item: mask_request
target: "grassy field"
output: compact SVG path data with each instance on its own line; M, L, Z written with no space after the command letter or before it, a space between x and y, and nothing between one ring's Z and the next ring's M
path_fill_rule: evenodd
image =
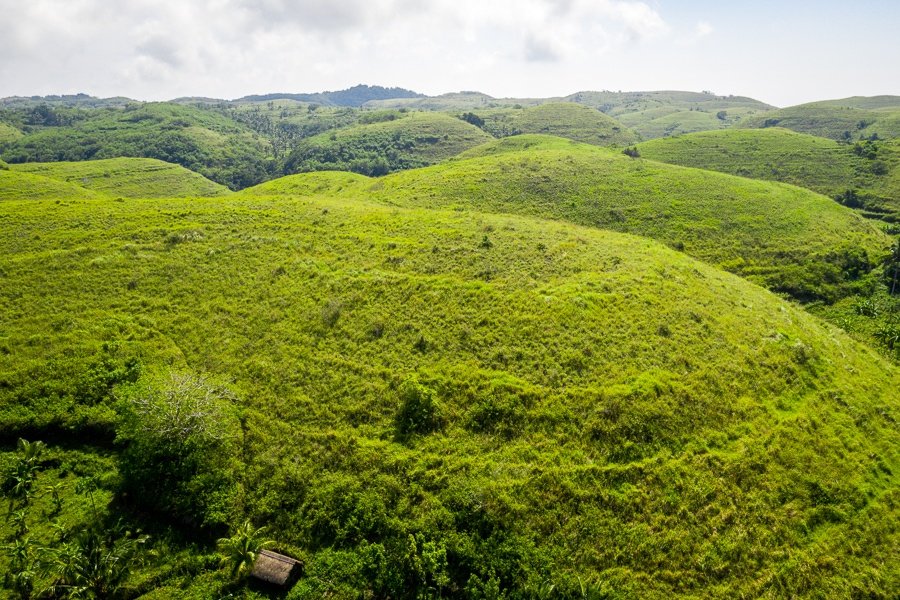
M854 289L854 273L860 274L885 253L891 240L857 214L825 197L793 186L751 180L631 158L618 152L545 136L517 136L479 147L448 163L370 181L339 176L297 176L275 180L241 193L247 194L294 193L319 186L318 194L333 194L334 188L353 189L357 195L403 206L524 214L647 236L705 261L800 299L834 299Z
M699 133L645 142L637 146L643 157L673 164L713 170L751 178L791 183L822 193L863 211L866 215L895 222L900 220L900 182L897 171L900 167L900 141L894 140L849 145L823 138L779 128L756 130L739 129Z
M482 128L496 137L523 134L547 134L595 145L606 146L627 146L639 140L635 133L614 119L594 109L573 103L548 103L532 107L517 109L492 109L471 113L484 120Z
M325 133L300 141L287 159L285 166L286 172L299 172L329 170L346 170L371 175L381 175L393 171L419 167L439 162L492 139L490 135L465 121L439 113L383 111L361 114L362 124Z
M35 174L65 182L73 183L84 188L114 196L134 198L173 197L205 197L220 196L230 193L228 189L180 166L153 159L119 158L113 159L74 162L24 163L12 165L14 171Z
M268 528L277 549L304 559L304 575L287 598L440 597L778 598L891 597L900 589L897 514L900 435L896 429L898 371L868 348L760 288L645 238L514 215L385 205L448 188L486 210L481 178L505 172L496 190L529 172L533 184L557 160L567 169L584 169L580 151L607 181L620 155L535 137L529 157L510 151L370 181L348 173L302 175L247 193L211 199L9 200L0 203L5 235L0 236L0 428L8 440L21 434L54 442L36 469L34 499L15 517L0 523L0 534L12 545L18 528L28 531L24 562L97 518L151 534L143 557L123 584L129 598L267 598L266 592L235 582L218 564L211 531L249 519ZM136 439L127 409L172 369L224 385L215 454L200 454L200 469L178 453L140 494L133 493ZM700 187L710 188L720 212L740 184L769 215L782 191L794 204L778 209L787 223L806 197L790 188L701 174L693 185L676 178L698 172L626 159L622 178L653 175L658 186L684 192L682 209ZM841 228L838 210L817 220L816 239ZM25 456L8 449L0 458L10 468ZM172 502L162 514L149 511L158 496ZM626 215L628 194L646 196L650 190L635 188L618 199ZM49 581L37 572L35 590Z

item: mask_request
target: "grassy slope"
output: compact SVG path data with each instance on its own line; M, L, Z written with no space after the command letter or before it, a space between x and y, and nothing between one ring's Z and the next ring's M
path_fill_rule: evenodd
M837 143L831 140L778 128L756 130L735 129L726 131L705 132L641 143L639 149L643 157L673 164L713 170L752 178L784 182L802 186L835 198L851 189L859 191L861 207L872 215L900 221L900 183L897 179L900 166L900 141L895 140L875 143L876 153L871 159L856 153L853 146ZM876 174L878 166L886 168L886 174Z
M0 201L15 200L33 200L50 199L57 200L88 199L101 197L101 195L77 185L38 175L27 173L22 173L14 170L0 169Z
M614 119L596 110L574 103L549 103L533 107L518 109L496 109L474 112L485 121L484 129L498 137L514 134L548 134L600 146L629 145L637 141L637 135Z
M14 142L24 136L22 131L12 126L2 122L0 122L0 148L7 144Z
M763 182L629 158L617 152L544 136L517 136L477 148L456 160L419 171L395 174L357 187L357 193L399 205L526 214L648 236L681 249L693 256L801 298L839 293L843 267L832 267L862 249L874 259L890 245L887 237L859 216L827 198L793 186ZM244 193L267 193L300 186L288 178L269 182Z
M374 169L376 161L380 163L380 169L391 171L426 166L457 155L466 150L490 140L491 136L470 124L445 114L420 112L404 113L384 112L385 121L354 126L315 136L300 142L287 160L287 170L292 171L337 170L350 170L368 173L378 173L379 169Z
M755 128L775 126L786 128L799 132L837 140L856 140L869 137L874 134L883 139L900 137L900 107L893 106L875 110L857 107L859 103L850 102L846 105L839 104L840 100L794 106L754 116L743 121L740 126Z
M707 93L668 91L650 92L578 92L567 99L600 109L635 130L645 139L649 139L698 131L721 129L733 126L749 116L771 110L771 106L750 98L729 96L725 97ZM718 116L721 111L725 112L724 119Z
M269 529L282 549L305 555L306 575L290 597L354 596L362 588L384 597L390 581L411 575L409 536L447 553L447 577L441 595L461 598L463 586L493 580L513 598L533 597L546 581L568 598L583 586L619 598L891 596L898 591L898 494L897 370L842 334L752 285L642 238L520 217L386 207L358 200L347 187L347 200L288 196L115 202L10 201L0 204L0 216L17 235L1 236L0 406L7 434L24 421L63 419L77 432L79 420L105 414L109 406L80 407L77 394L65 394L65 377L96 356L104 342L143 360L148 369L183 368L229 380L243 407L243 512ZM156 597L217 597L236 590L210 573L213 560L193 560L163 546L167 568L152 567ZM442 431L405 440L394 437L399 382L412 373L437 392L445 424ZM65 460L81 474L110 467ZM347 174L321 174L312 178L350 180ZM401 190L388 178L383 189Z
M82 187L115 196L135 198L140 197L186 197L190 196L205 197L220 196L229 193L228 189L180 166L153 159L119 158L76 162L24 163L12 165L12 170L37 174L50 178L73 183Z
M35 127L33 132L5 147L2 157L8 162L78 161L128 156L154 158L178 164L232 188L246 187L266 179L269 166L264 142L247 127L213 111L167 103L151 103L120 109L101 109L61 112L63 118L72 120L68 125Z

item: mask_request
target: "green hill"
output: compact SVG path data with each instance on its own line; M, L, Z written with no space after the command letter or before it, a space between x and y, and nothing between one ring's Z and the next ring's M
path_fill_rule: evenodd
M64 201L83 199L94 199L102 197L96 193L77 185L38 175L0 168L0 201L15 200L53 200Z
M82 187L114 196L137 198L166 197L192 197L219 196L229 193L228 189L180 166L153 159L118 158L112 159L72 162L34 163L22 163L11 166L14 171L38 174L53 179L74 183Z
M832 300L844 294L879 260L889 246L889 238L854 212L825 197L797 187L758 181L627 157L618 152L545 136L516 136L476 148L447 163L412 172L398 173L355 187L358 195L397 205L524 214L647 236L708 262L805 301L820 298ZM297 184L289 177L246 190L244 194L294 193ZM340 186L354 185L342 178Z
M547 134L601 146L628 145L637 141L637 135L614 119L605 115L597 110L573 103L549 103L521 109L493 109L468 113L468 118L472 120L480 119L484 122L480 126L486 131L497 137L521 134Z
M6 123L0 122L0 150L4 146L19 139L24 135L22 131Z
M900 137L900 106L885 101L883 97L877 97L868 103L859 98L842 101L827 101L810 103L781 109L746 119L740 125L754 128L781 127L800 132L841 141L853 141L878 137L883 139ZM879 106L877 110L867 108L871 106Z
M322 134L300 141L286 161L285 169L289 172L298 172L328 170L347 170L370 175L380 175L392 171L419 167L439 162L492 139L489 135L473 125L447 115L435 113L383 111L361 115L362 118L371 122Z
M33 162L78 161L122 157L154 158L183 166L221 184L237 189L266 180L273 166L267 158L266 142L247 127L214 111L169 103L132 104L124 109L112 108L83 109L73 108L54 108L43 105L30 109L21 109L13 115L21 119L31 130L29 134L4 147L1 157L9 163Z
M847 145L823 138L776 128L756 130L740 129L699 133L649 141L638 145L642 157L673 164L713 170L752 178L785 182L805 187L837 199L850 206L862 209L869 216L900 221L900 182L897 171L900 166L900 143L893 141Z
M158 556L131 569L128 596L205 598L245 592L220 565L200 522L235 527L246 518L266 526L278 550L304 559L303 576L287 598L412 597L426 588L443 597L558 597L675 598L893 596L900 587L898 517L898 371L869 350L766 291L647 239L519 216L403 208L371 202L434 190L436 181L469 189L492 172L507 174L476 196L523 179L549 187L530 166L587 169L611 178L621 159L611 152L539 139L531 159L511 151L385 178L367 195L348 187L332 197L244 194L214 199L77 202L15 201L0 203L0 218L21 235L0 237L0 416L3 434L55 442L37 468L34 490L62 486L58 511L49 492L35 495L23 514L32 546L59 546L48 513L67 531L83 531L96 518L152 533L146 551ZM706 184L722 210L734 186L745 185L762 212L774 210L766 196L799 191L632 160L615 181L655 181L681 203ZM200 375L201 409L173 448L144 407L161 410ZM0 522L3 538L13 539L17 517ZM819 237L838 222L825 210ZM347 174L316 174L308 179L361 179ZM5 450L1 462L11 466L21 455ZM50 578L35 572L36 590ZM118 434L117 446L96 447ZM65 547L77 553L80 536Z
M774 107L753 99L736 96L720 96L707 92L656 91L652 92L588 92L575 93L565 99L596 108L613 117L627 126L632 128L645 139L650 139L692 132L728 128L753 115L769 112Z

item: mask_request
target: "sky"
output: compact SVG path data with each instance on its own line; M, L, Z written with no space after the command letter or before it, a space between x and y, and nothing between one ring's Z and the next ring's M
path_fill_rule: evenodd
M465 90L481 91L495 97L553 97L586 90L689 90L748 96L779 106L858 95L900 94L900 0L645 0L0 0L0 96L82 93L150 100L197 96L231 99L251 94L337 90L360 84L406 87L430 95Z

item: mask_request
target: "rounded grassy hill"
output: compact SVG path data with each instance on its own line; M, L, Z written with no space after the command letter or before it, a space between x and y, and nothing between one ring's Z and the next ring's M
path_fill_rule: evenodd
M0 217L22 235L1 237L0 419L6 436L54 430L69 448L120 426L117 415L130 390L111 386L139 366L146 375L180 372L211 377L230 390L221 396L235 422L231 450L182 488L143 480L145 488L209 501L200 516L235 526L246 518L265 526L281 550L304 559L304 575L287 597L409 597L426 588L446 597L540 597L551 589L561 597L686 598L890 596L899 589L898 563L898 371L865 347L757 286L645 238L521 216L395 207L356 197L350 175L318 176L344 182L345 192L320 195L250 194L211 199L78 202L10 201L0 204ZM154 593L198 598L224 594L233 583L203 554L201 535L183 552L176 539L155 534L167 565L146 565L140 580L153 582ZM68 458L80 471L54 468L37 481L71 484L93 464ZM115 493L120 476L96 479L100 498ZM52 539L50 525L33 522L32 540ZM119 498L128 505L152 504L155 493ZM59 518L79 523L89 511L68 507ZM385 178L383 199L405 190Z
M371 122L323 133L300 141L286 160L285 168L286 172L300 172L330 170L352 171L369 175L382 175L389 172L431 165L491 140L491 136L465 121L440 113L381 111L363 115Z
M475 148L452 161L424 169L395 174L375 180L337 178L341 189L355 184L356 196L406 206L521 214L555 219L650 237L703 260L804 300L840 297L874 266L890 244L889 238L857 214L825 197L794 186L752 180L627 157L619 152L546 136L516 136ZM329 194L330 178L313 177L313 185L298 176L274 180L242 193L293 193L297 187L319 187L318 193Z
M230 192L227 188L181 166L154 159L125 158L73 162L21 163L11 166L16 171L36 174L53 179L73 183L82 187L113 196L136 198L169 197L204 197L221 196Z

